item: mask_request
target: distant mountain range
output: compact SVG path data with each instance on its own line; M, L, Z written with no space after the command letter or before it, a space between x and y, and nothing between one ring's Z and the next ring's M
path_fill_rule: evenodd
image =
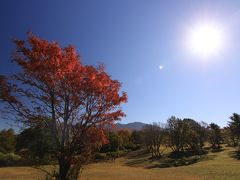
M116 123L117 128L120 129L125 129L136 130L140 130L146 125L148 125L146 123L138 122L134 122L132 123L123 124L119 123Z

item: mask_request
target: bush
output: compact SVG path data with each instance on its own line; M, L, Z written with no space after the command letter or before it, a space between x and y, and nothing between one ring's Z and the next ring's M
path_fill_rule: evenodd
M116 152L118 155L118 157L126 156L125 155L129 152L121 150Z
M133 144L134 143L130 143L126 145L123 147L127 150L129 150L133 151L137 150L141 148L141 145Z
M20 163L21 157L13 153L9 153L5 154L0 152L0 167L8 166L12 166L17 165Z
M7 129L9 130L3 129L5 130L0 131L0 152L5 153L5 154L10 152L14 152L15 151L15 147L16 141L15 134L13 129Z
M109 152L107 153L106 153L108 160L116 161L114 160L119 157L119 153L117 152Z
M94 159L97 160L106 160L107 158L107 157L106 153L97 153L94 155Z
M106 154L108 158L109 159L121 157L127 154L127 152L122 150L115 152L110 152L106 153Z

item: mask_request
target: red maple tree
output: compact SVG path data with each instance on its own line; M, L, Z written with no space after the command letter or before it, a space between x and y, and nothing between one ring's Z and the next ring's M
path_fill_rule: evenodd
M56 153L59 164L59 179L67 179L69 169L77 163L76 155L83 152L96 142L107 142L103 131L105 126L113 125L114 121L118 120L125 115L120 108L120 104L127 102L127 94L124 92L120 93L121 85L117 80L112 80L105 70L103 66L96 67L83 65L80 60L80 57L72 45L62 49L58 42L51 42L39 38L31 33L28 36L28 41L18 40L14 41L17 47L13 57L15 61L20 68L20 72L13 75L8 81L4 77L0 77L1 91L0 99L7 104L6 108L9 113L25 124L33 126L40 123L50 130L56 146Z

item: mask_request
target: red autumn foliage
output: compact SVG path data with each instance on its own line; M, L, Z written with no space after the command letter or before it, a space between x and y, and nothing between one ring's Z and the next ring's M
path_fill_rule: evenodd
M1 84L4 84L6 94L0 99L6 102L18 118L25 124L32 125L40 123L45 125L50 130L55 141L58 153L58 158L60 166L60 173L62 177L68 172L61 168L69 169L73 161L74 155L80 149L96 142L101 142L105 143L106 139L103 130L104 126L113 125L114 121L118 120L125 115L119 107L128 100L125 92L119 93L122 85L116 80L112 80L105 70L103 66L96 67L83 65L80 60L80 57L73 46L63 48L56 42L50 42L39 38L29 32L28 41L18 40L14 41L16 45L17 49L14 55L14 60L20 68L20 72L15 74L12 78L11 84L6 82L5 78L1 78Z

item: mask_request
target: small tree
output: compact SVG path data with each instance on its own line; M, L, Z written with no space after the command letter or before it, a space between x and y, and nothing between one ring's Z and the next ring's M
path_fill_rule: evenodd
M127 129L119 129L117 132L117 133L119 136L120 137L122 146L125 147L129 145L130 141L130 137L131 135L129 130Z
M100 150L100 151L105 153L106 152L117 152L122 144L121 137L115 132L111 132L111 131L107 133L107 135L108 143L103 145Z
M185 150L190 150L196 152L197 152L201 151L205 141L207 140L207 124L203 122L199 123L192 119L188 118L183 119L183 120L173 116L167 120L167 125L168 141L168 145L171 147L174 152L182 152Z
M165 128L160 125L161 124L154 123L150 125L146 125L143 130L144 138L145 145L148 147L152 154L153 159L154 158L158 158L162 156L162 153L164 149L161 149L161 145L163 144L164 137L166 133Z
M237 144L237 140L235 134L232 133L232 129L231 129L228 127L224 127L222 130L222 135L224 143L225 143L229 146L231 146L235 147Z
M232 113L234 114L230 117L230 120L232 121L228 122L228 126L227 131L230 139L233 146L235 146L239 143L240 137L240 115L236 113Z
M0 152L5 153L10 153L15 151L15 147L16 141L15 134L13 129L6 129L8 130L4 130L0 131Z
M142 145L144 143L143 138L144 140L144 136L143 131L138 131L134 130L131 134L131 135L130 139L133 144L138 145Z
M19 152L22 150L27 150L26 158L32 161L37 164L48 163L49 157L51 154L51 152L55 150L54 141L49 131L40 126L35 126L37 127L32 127L24 129L21 133L17 135L16 142L16 151Z
M220 149L220 145L222 138L220 127L216 124L215 123L211 123L209 126L209 139L213 149Z
M170 147L171 147L174 152L177 152L184 151L184 147L186 144L186 135L187 127L185 123L180 119L173 116L169 118L167 122L167 130L168 134L169 142L168 141Z
M204 142L206 139L206 129L203 123L201 124L192 119L183 119L183 121L185 129L185 142L189 147L192 151L197 151L202 150L203 144L204 146Z
M199 123L200 127L201 128L197 130L197 131L199 135L199 139L200 147L202 150L203 145L204 147L204 142L206 142L208 138L208 129L207 131L208 124L202 121L202 122Z
M55 153L57 157L59 165L59 174L58 179L67 180L69 169L76 165L78 168L80 160L77 158L84 158L91 152L90 150L96 142L107 142L103 130L106 125L111 125L125 115L119 108L121 104L127 101L127 96L125 92L120 94L121 84L116 80L112 80L110 76L106 73L103 66L96 67L83 65L80 61L79 55L72 46L61 48L59 44L55 42L50 42L41 39L30 33L28 41L19 40L15 40L17 50L13 56L15 61L19 67L20 72L13 75L8 81L2 77L0 79L0 100L6 102L5 111L9 116L9 118L15 119L27 125L35 125L39 123L44 124L46 128L50 131L55 144Z

